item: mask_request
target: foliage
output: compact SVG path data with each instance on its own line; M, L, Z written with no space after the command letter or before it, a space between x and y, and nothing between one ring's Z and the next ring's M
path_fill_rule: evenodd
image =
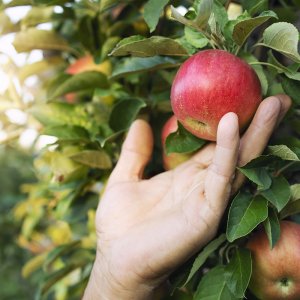
M23 223L18 244L35 254L23 268L23 276L28 277L42 271L36 295L37 299L79 299L86 284L95 254L95 244L94 219L98 198L117 159L125 132L135 118L140 117L148 120L153 127L155 138L155 146L153 158L147 169L147 176L162 172L160 134L162 125L172 113L169 98L172 81L180 64L190 55L207 48L220 48L236 54L253 66L261 81L264 96L285 92L292 97L293 107L283 123L272 138L265 154L239 169L249 180L232 202L224 217L216 239L190 261L171 276L172 290L177 292L170 298L193 299L239 299L248 296L247 288L251 274L251 256L244 246L248 236L259 224L264 224L273 247L279 237L278 218L296 218L300 211L299 196L300 145L299 104L300 57L298 51L299 31L295 26L300 8L300 1L241 1L234 6L228 1L214 0L174 1L64 0L14 0L2 5L2 23L0 28L2 33L16 32L14 45L18 52L28 52L38 49L43 50L44 59L17 71L21 83L34 74L39 76L40 88L33 101L24 108L40 122L41 133L57 137L56 143L38 153L34 165L38 182L26 186L27 199L18 203L14 211L15 219ZM180 127L178 132L168 137L168 151L190 152L200 148L204 144ZM5 14L7 8L26 4L32 8L20 22L13 24ZM79 63L74 74L68 68L81 58L92 55L93 59L82 71ZM47 22L52 24L52 30L40 29L40 24ZM238 17L233 17L233 7L238 8ZM11 94L7 93L6 100L10 100ZM185 15L179 13L185 8Z
M1 176L0 189L0 242L1 246L0 255L1 264L0 271L0 287L2 299L17 299L24 300L29 299L33 288L36 283L34 276L30 281L22 278L21 273L22 266L30 257L30 253L16 246L16 238L20 229L21 224L16 222L13 215L13 206L19 201L24 200L25 196L21 194L19 187L22 183L34 181L34 175L31 168L32 162L30 155L19 149L15 149L8 147L0 147L0 163L1 167L0 172ZM19 168L21 164L24 168ZM15 288L17 283L18 289ZM15 179L12 182L11 178Z

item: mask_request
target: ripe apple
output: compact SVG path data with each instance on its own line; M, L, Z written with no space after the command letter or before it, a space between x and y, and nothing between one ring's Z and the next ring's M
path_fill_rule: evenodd
M109 60L105 60L105 61L99 64L94 63L94 58L89 54L86 55L76 60L75 62L68 66L67 70L66 68L66 73L69 74L73 75L88 71L98 71L103 73L107 75L111 75L111 64Z
M105 60L105 61L99 64L94 63L94 58L89 54L86 55L78 59L67 68L66 71L67 74L74 75L85 72L90 71L97 71L102 73L108 76L111 75L112 69L112 68L111 64L109 60ZM70 103L74 103L76 100L76 94L74 93L69 93L65 95L66 100ZM102 99L104 103L110 105L113 103L114 99L115 98L111 95L106 95L108 96L103 96Z
M173 116L169 118L163 127L161 135L162 144L163 148L163 155L162 153L163 161L163 165L165 170L169 170L174 168L180 164L187 160L191 157L191 154L174 153L170 153L168 156L166 153L165 145L168 135L172 133L177 131L178 126L177 122L177 118L173 115Z
M280 225L281 229L281 233L280 238L276 245L271 250L267 236L263 228L254 233L247 244L247 248L251 250L253 262L253 270L249 288L257 298L265 300L300 300L300 225L289 221L281 221Z
M183 63L177 73L172 85L171 94L171 103L174 114L183 126L189 131L196 136L203 139L215 141L218 124L223 115L229 112L233 112L237 114L239 119L239 124L241 131L249 124L258 106L262 99L260 82L254 70L245 62L234 55L222 50L203 50L192 56Z

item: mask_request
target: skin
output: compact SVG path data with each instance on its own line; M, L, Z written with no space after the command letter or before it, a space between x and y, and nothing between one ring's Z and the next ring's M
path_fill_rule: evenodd
M273 249L270 248L269 242L266 234L263 228L260 228L250 239L247 246L251 251L253 260L253 271L250 286L251 291L260 299L269 300L279 300L283 299L288 300L297 300L300 296L300 275L299 271L300 267L300 225L298 224L287 221L282 221L280 225L281 229L281 235L279 240Z
M262 153L272 132L290 106L290 100L287 96L281 95L277 97L271 97L262 102L251 124L240 140L237 115L230 113L226 114L219 123L217 141L208 145L186 162L174 169L157 175L147 180L143 179L143 172L152 154L153 138L150 126L142 120L135 121L131 127L123 145L119 161L111 175L105 192L98 207L96 218L96 227L98 239L97 253L92 272L83 299L88 300L126 299L135 300L157 299L154 292L166 283L170 273L209 242L215 235L221 218L227 205L230 194L236 192L243 182L243 178L239 173L234 177L236 166L241 166Z
M244 61L234 55L222 50L204 50L192 56L183 63L177 73L172 85L171 96L171 102L173 111L177 118L185 128L200 138L207 140L216 141L218 123L224 114L228 112L233 112L237 114L239 119L239 125L242 132L249 123L261 101L261 87L260 82L254 70Z
M188 160L191 156L191 154L177 153L170 153L168 156L165 152L165 149L163 149L163 155L162 153L163 159L163 165L165 170L169 170L173 169L179 165L180 164ZM175 116L171 116L165 124L162 130L162 137L161 135L162 140L162 144L164 147L167 138L170 133L176 132L177 128L178 128L177 119Z

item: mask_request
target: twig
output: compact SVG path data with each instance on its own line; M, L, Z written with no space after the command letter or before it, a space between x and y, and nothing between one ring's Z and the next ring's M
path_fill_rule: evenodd
M275 172L274 176L277 177L283 172L291 166L295 164L297 161L293 161L289 163L277 171Z
M228 0L225 5L225 9L227 10L231 2L231 0Z

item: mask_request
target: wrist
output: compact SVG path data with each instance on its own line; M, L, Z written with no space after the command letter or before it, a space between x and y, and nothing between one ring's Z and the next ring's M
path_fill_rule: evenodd
M152 290L150 287L140 283L134 282L130 282L124 283L117 280L111 273L107 265L98 258L96 258L83 298L83 300L109 300L113 299L128 300L143 300L154 299L150 296L152 295Z

